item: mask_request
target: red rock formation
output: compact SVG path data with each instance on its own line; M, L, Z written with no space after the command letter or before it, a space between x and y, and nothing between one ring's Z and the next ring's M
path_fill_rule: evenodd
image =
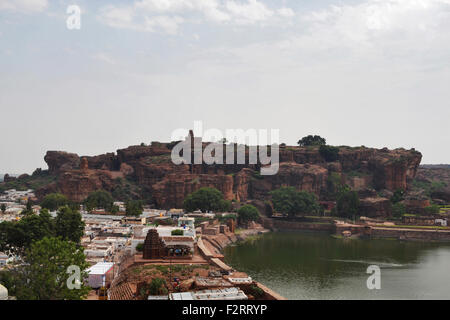
M48 151L44 159L48 165L50 174L58 174L65 171L73 169L78 168L80 163L80 159L78 155L73 153L69 153L61 151Z
M414 150L397 149L392 151L381 149L340 147L339 160L328 164L322 157L317 147L302 148L298 147L285 147L280 149L280 165L278 174L271 176L261 176L259 172L260 164L226 164L209 166L205 164L195 165L173 165L170 156L171 150L163 143L152 143L152 146L134 146L118 150L116 156L112 153L93 157L86 157L89 169L79 170L80 159L77 155L64 152L49 151L45 157L50 173L58 176L56 185L50 188L59 190L74 200L79 201L86 197L88 193L100 189L112 190L116 182L114 178L127 176L147 192L151 193L158 206L165 207L181 207L184 199L188 194L204 186L215 187L224 193L226 200L234 199L244 202L251 199L267 200L269 192L282 186L292 186L298 189L313 192L320 197L326 194L328 187L328 178L331 172L339 174L345 182L357 190L372 188L379 190L387 189L394 191L400 188L405 189L416 174L422 155ZM373 202L376 215L388 211L377 202ZM245 153L248 160L248 148Z
M80 202L86 199L90 192L102 190L112 191L114 184L114 179L118 177L117 173L113 173L103 170L91 170L73 170L62 173L58 178L56 187L59 191L67 196L72 201Z

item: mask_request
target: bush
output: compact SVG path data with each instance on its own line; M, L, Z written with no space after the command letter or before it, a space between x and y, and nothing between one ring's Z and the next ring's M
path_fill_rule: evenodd
M165 280L161 278L153 278L149 286L149 291L150 295L158 295L167 293L167 289L165 288L165 284L166 284Z
M440 213L440 208L439 206L434 204L434 205L429 206L425 208L426 215L427 214L436 214Z
M265 294L263 290L257 286L256 285L252 285L250 289L250 293L257 299L258 299L262 298Z
M136 245L136 251L139 252L143 252L144 246L144 244L142 243L140 243Z
M249 222L258 220L260 214L257 208L252 205L245 205L239 209L238 212L238 220L240 224L244 224Z
M180 229L175 229L177 230L172 230L171 233L172 236L182 236L184 235L184 231Z
M392 215L395 217L399 217L404 216L402 215L406 213L406 209L405 205L399 202L392 205Z
M328 162L330 162L337 161L339 158L339 149L338 147L323 145L321 145L319 149L319 152L322 157Z

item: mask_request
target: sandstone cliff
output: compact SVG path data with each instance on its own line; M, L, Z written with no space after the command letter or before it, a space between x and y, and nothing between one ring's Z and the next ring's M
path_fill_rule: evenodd
M85 157L84 167L87 161L87 170L80 170L80 156L65 152L49 151L45 157L50 173L57 177L55 183L37 194L45 194L46 190L57 190L65 194L74 201L82 201L91 192L99 189L114 190L125 180L151 195L156 206L164 208L180 207L188 194L202 187L214 187L220 190L227 200L235 200L243 202L249 200L267 200L270 191L283 186L292 186L298 189L313 192L323 199L327 198L330 185L330 176L334 175L358 191L370 190L369 195L362 205L369 214L373 211L380 215L384 215L387 207L385 199L374 199L373 195L377 191L394 191L398 189L408 189L417 172L422 156L418 151L399 149L394 150L359 147L340 147L338 161L328 163L322 156L317 147L288 147L280 148L280 163L278 175L264 176L259 175L260 164L208 165L173 165L170 156L170 145L162 143L152 143L152 146L132 146L112 153L91 157ZM248 147L245 154L248 160Z

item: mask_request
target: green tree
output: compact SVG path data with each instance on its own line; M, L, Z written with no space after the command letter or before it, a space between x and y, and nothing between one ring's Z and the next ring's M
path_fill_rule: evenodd
M326 143L326 139L321 137L317 135L309 135L305 137L298 141L299 146L303 147L308 146L314 146L325 145Z
M89 194L85 201L85 204L88 211L92 211L94 209L103 209L106 211L111 211L113 204L114 200L110 193L106 191L102 190L98 190Z
M399 202L404 200L404 197L405 191L401 189L397 189L394 193L392 197L391 196L391 201L394 205L395 204Z
M440 211L440 207L438 205L434 204L431 205L427 207L425 207L425 213L430 215L433 214L438 214Z
M7 222L0 223L0 251L8 252L16 254L23 254L26 248L29 248L31 244L34 240L40 240L45 237L51 237L55 235L55 231L54 222L47 210L43 209L39 215L28 215L24 217L19 221Z
M228 211L230 204L224 200L223 194L217 189L208 187L204 187L190 194L185 198L184 203L184 207L186 210L191 212L197 210L201 210L202 212L215 211Z
M320 213L321 211L316 195L312 193L305 191L298 191L293 187L282 187L278 189L271 192L272 198L272 202L276 211L291 216L295 216L299 214L309 214L316 215Z
M319 152L322 157L328 162L333 162L338 160L339 158L339 148L337 147L325 145L321 145L319 149Z
M247 223L251 221L256 221L260 218L260 214L257 208L252 205L243 205L238 211L238 223L242 225Z
M67 205L69 201L65 195L58 193L51 193L44 197L43 201L41 203L41 207L47 209L51 211L56 211L59 207Z
M166 283L164 279L160 278L153 278L149 286L149 291L150 295L158 295L167 293L167 289L165 287Z
M80 213L76 211L73 211L70 207L66 206L60 208L55 219L55 230L56 236L58 236L65 240L69 240L74 242L79 243L84 232L85 223L82 221L82 217Z
M406 213L406 209L405 205L399 202L398 202L392 205L392 215L395 217L401 217Z
M143 211L143 202L139 200L130 200L125 203L126 211L126 215L129 216L136 216L136 217L141 215Z
M3 214L5 214L6 210L7 209L5 204L3 204L5 203L1 204L0 209L1 210Z
M21 212L22 215L32 215L34 213L32 207L31 203L29 200L26 205L26 209Z
M90 289L84 285L84 280L87 276L86 270L89 266L85 259L83 248L72 242L52 237L46 237L41 240L33 242L30 249L27 250L22 264L18 265L11 271L14 284L13 289L18 300L81 300L86 297ZM80 289L70 289L68 286L68 279L71 275L68 271L69 266L75 266L79 267L81 272Z
M340 191L337 197L336 214L341 217L350 218L354 218L358 216L359 210L359 198L357 192L353 191L348 187L347 187Z
M139 252L143 252L144 246L144 244L142 243L138 243L136 246L136 251Z

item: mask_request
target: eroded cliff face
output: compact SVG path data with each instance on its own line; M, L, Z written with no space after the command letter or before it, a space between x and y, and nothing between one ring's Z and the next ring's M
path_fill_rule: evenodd
M315 193L320 198L326 197L329 187L330 175L337 176L356 190L388 190L407 189L417 172L422 156L418 151L399 149L393 150L360 147L356 148L340 147L339 158L336 162L326 162L316 147L290 147L280 148L280 162L278 174L271 176L263 176L259 174L260 164L208 165L176 165L171 162L169 145L162 143L154 143L150 146L133 146L100 156L86 157L88 170L80 170L80 159L77 155L64 152L48 152L45 158L51 173L57 175L57 182L51 189L58 190L77 202L84 200L90 192L100 189L113 190L119 178L128 179L152 195L156 205L162 208L181 207L184 199L187 195L202 187L214 187L220 190L227 200L235 200L243 202L249 200L268 200L270 191L283 186L290 186ZM385 207L377 201L378 211L383 211Z

